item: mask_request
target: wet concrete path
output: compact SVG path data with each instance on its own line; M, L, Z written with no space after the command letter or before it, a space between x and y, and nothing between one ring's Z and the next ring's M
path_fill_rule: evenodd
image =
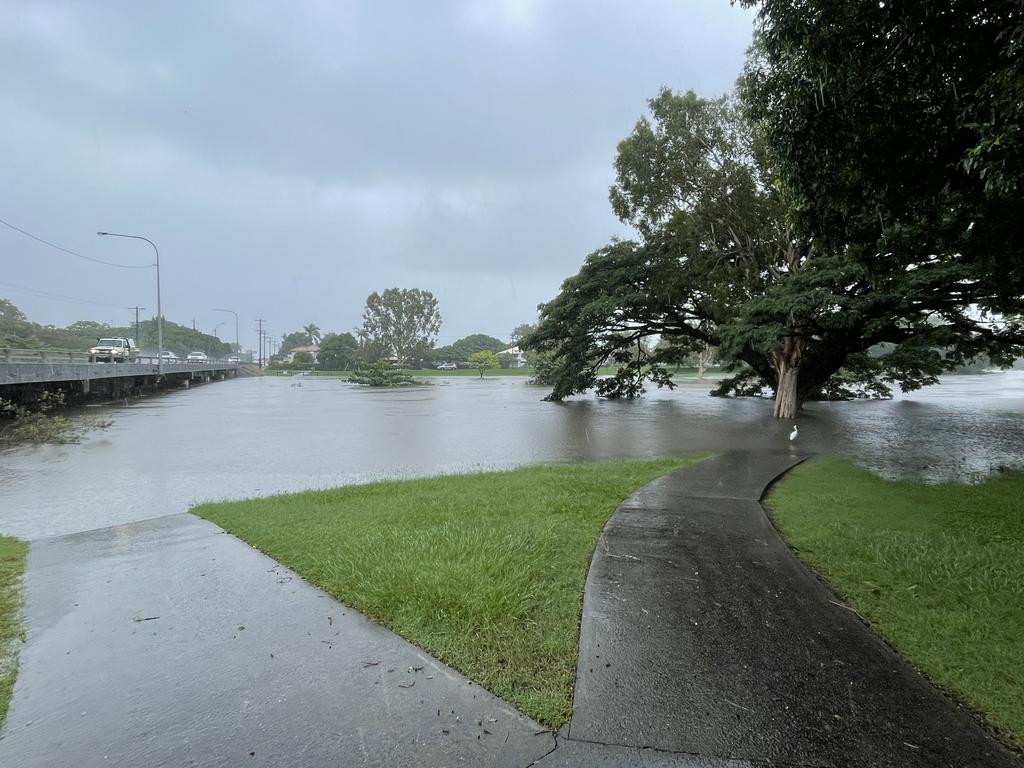
M32 542L25 579L27 643L21 651L19 675L0 746L0 767L90 768L94 766L413 766L527 766L554 748L554 737L501 701L390 632L359 615L207 521L184 514Z
M617 509L602 535L586 582L574 714L566 737L541 766L611 764L693 766L760 765L1020 768L1023 763L993 741L973 720L902 661L793 556L774 529L758 500L770 482L798 462L792 453L728 453L666 476L637 492ZM558 761L560 752L579 741L594 755L602 755L600 744L634 748L630 762ZM717 762L729 757L743 762Z

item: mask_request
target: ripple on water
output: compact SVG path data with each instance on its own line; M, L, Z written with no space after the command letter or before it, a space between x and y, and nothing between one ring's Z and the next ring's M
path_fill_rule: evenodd
M517 378L450 379L413 389L370 391L333 379L306 378L298 388L287 378L234 379L106 409L115 424L107 431L88 434L79 445L22 447L0 454L0 532L32 538L89 529L185 511L194 503L215 499L238 498L382 479L512 467L524 464L656 456L744 447L789 449L790 424L772 420L768 400L710 398L710 383L687 381L674 391L655 389L638 401L609 401L579 396L559 405L540 400L546 392ZM978 480L999 466L1024 467L1024 439L1020 417L1024 404L1024 371L985 375L947 377L941 385L883 402L811 403L801 417L797 450L811 454L847 456L885 476L931 480Z

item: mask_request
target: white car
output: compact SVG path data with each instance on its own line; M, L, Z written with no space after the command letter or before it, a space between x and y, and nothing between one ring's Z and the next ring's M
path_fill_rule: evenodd
M204 352L200 351L194 351L187 354L186 360L190 362L204 362L208 360L208 356Z
M232 355L227 358L227 362L232 363L237 363L241 362L240 356L238 355Z
M164 362L174 362L180 360L175 353L165 350L160 353L160 360Z
M437 370L457 370L457 365L452 362L447 362L441 364L437 366Z

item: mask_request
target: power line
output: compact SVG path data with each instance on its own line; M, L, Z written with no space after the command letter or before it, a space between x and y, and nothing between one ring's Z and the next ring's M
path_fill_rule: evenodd
M153 265L127 265L110 262L84 255L58 245L39 237L8 222L0 219L0 223L21 234L55 249L76 257L92 262L114 267L130 269L148 269Z
M131 307L117 305L69 296L45 291L15 284L0 281L0 285L12 289L42 296L62 299L70 301L110 308L121 309L134 309Z

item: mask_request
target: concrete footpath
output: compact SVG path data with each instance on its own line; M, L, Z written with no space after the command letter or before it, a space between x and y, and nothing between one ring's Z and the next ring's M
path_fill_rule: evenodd
M503 702L392 633L376 625L210 523L185 514L32 542L25 579L27 642L20 655L20 670L0 745L0 766L7 768L91 768L95 766L286 766L297 768L329 766L527 766L554 747L553 736Z
M734 759L758 765L1021 768L1023 763L991 739L974 720L903 662L795 558L776 532L758 501L768 484L798 461L785 453L728 453L661 478L633 495L617 509L602 535L586 582L574 713L566 738L542 765L551 765L563 746L577 742L647 749L644 765L705 765L699 760Z

